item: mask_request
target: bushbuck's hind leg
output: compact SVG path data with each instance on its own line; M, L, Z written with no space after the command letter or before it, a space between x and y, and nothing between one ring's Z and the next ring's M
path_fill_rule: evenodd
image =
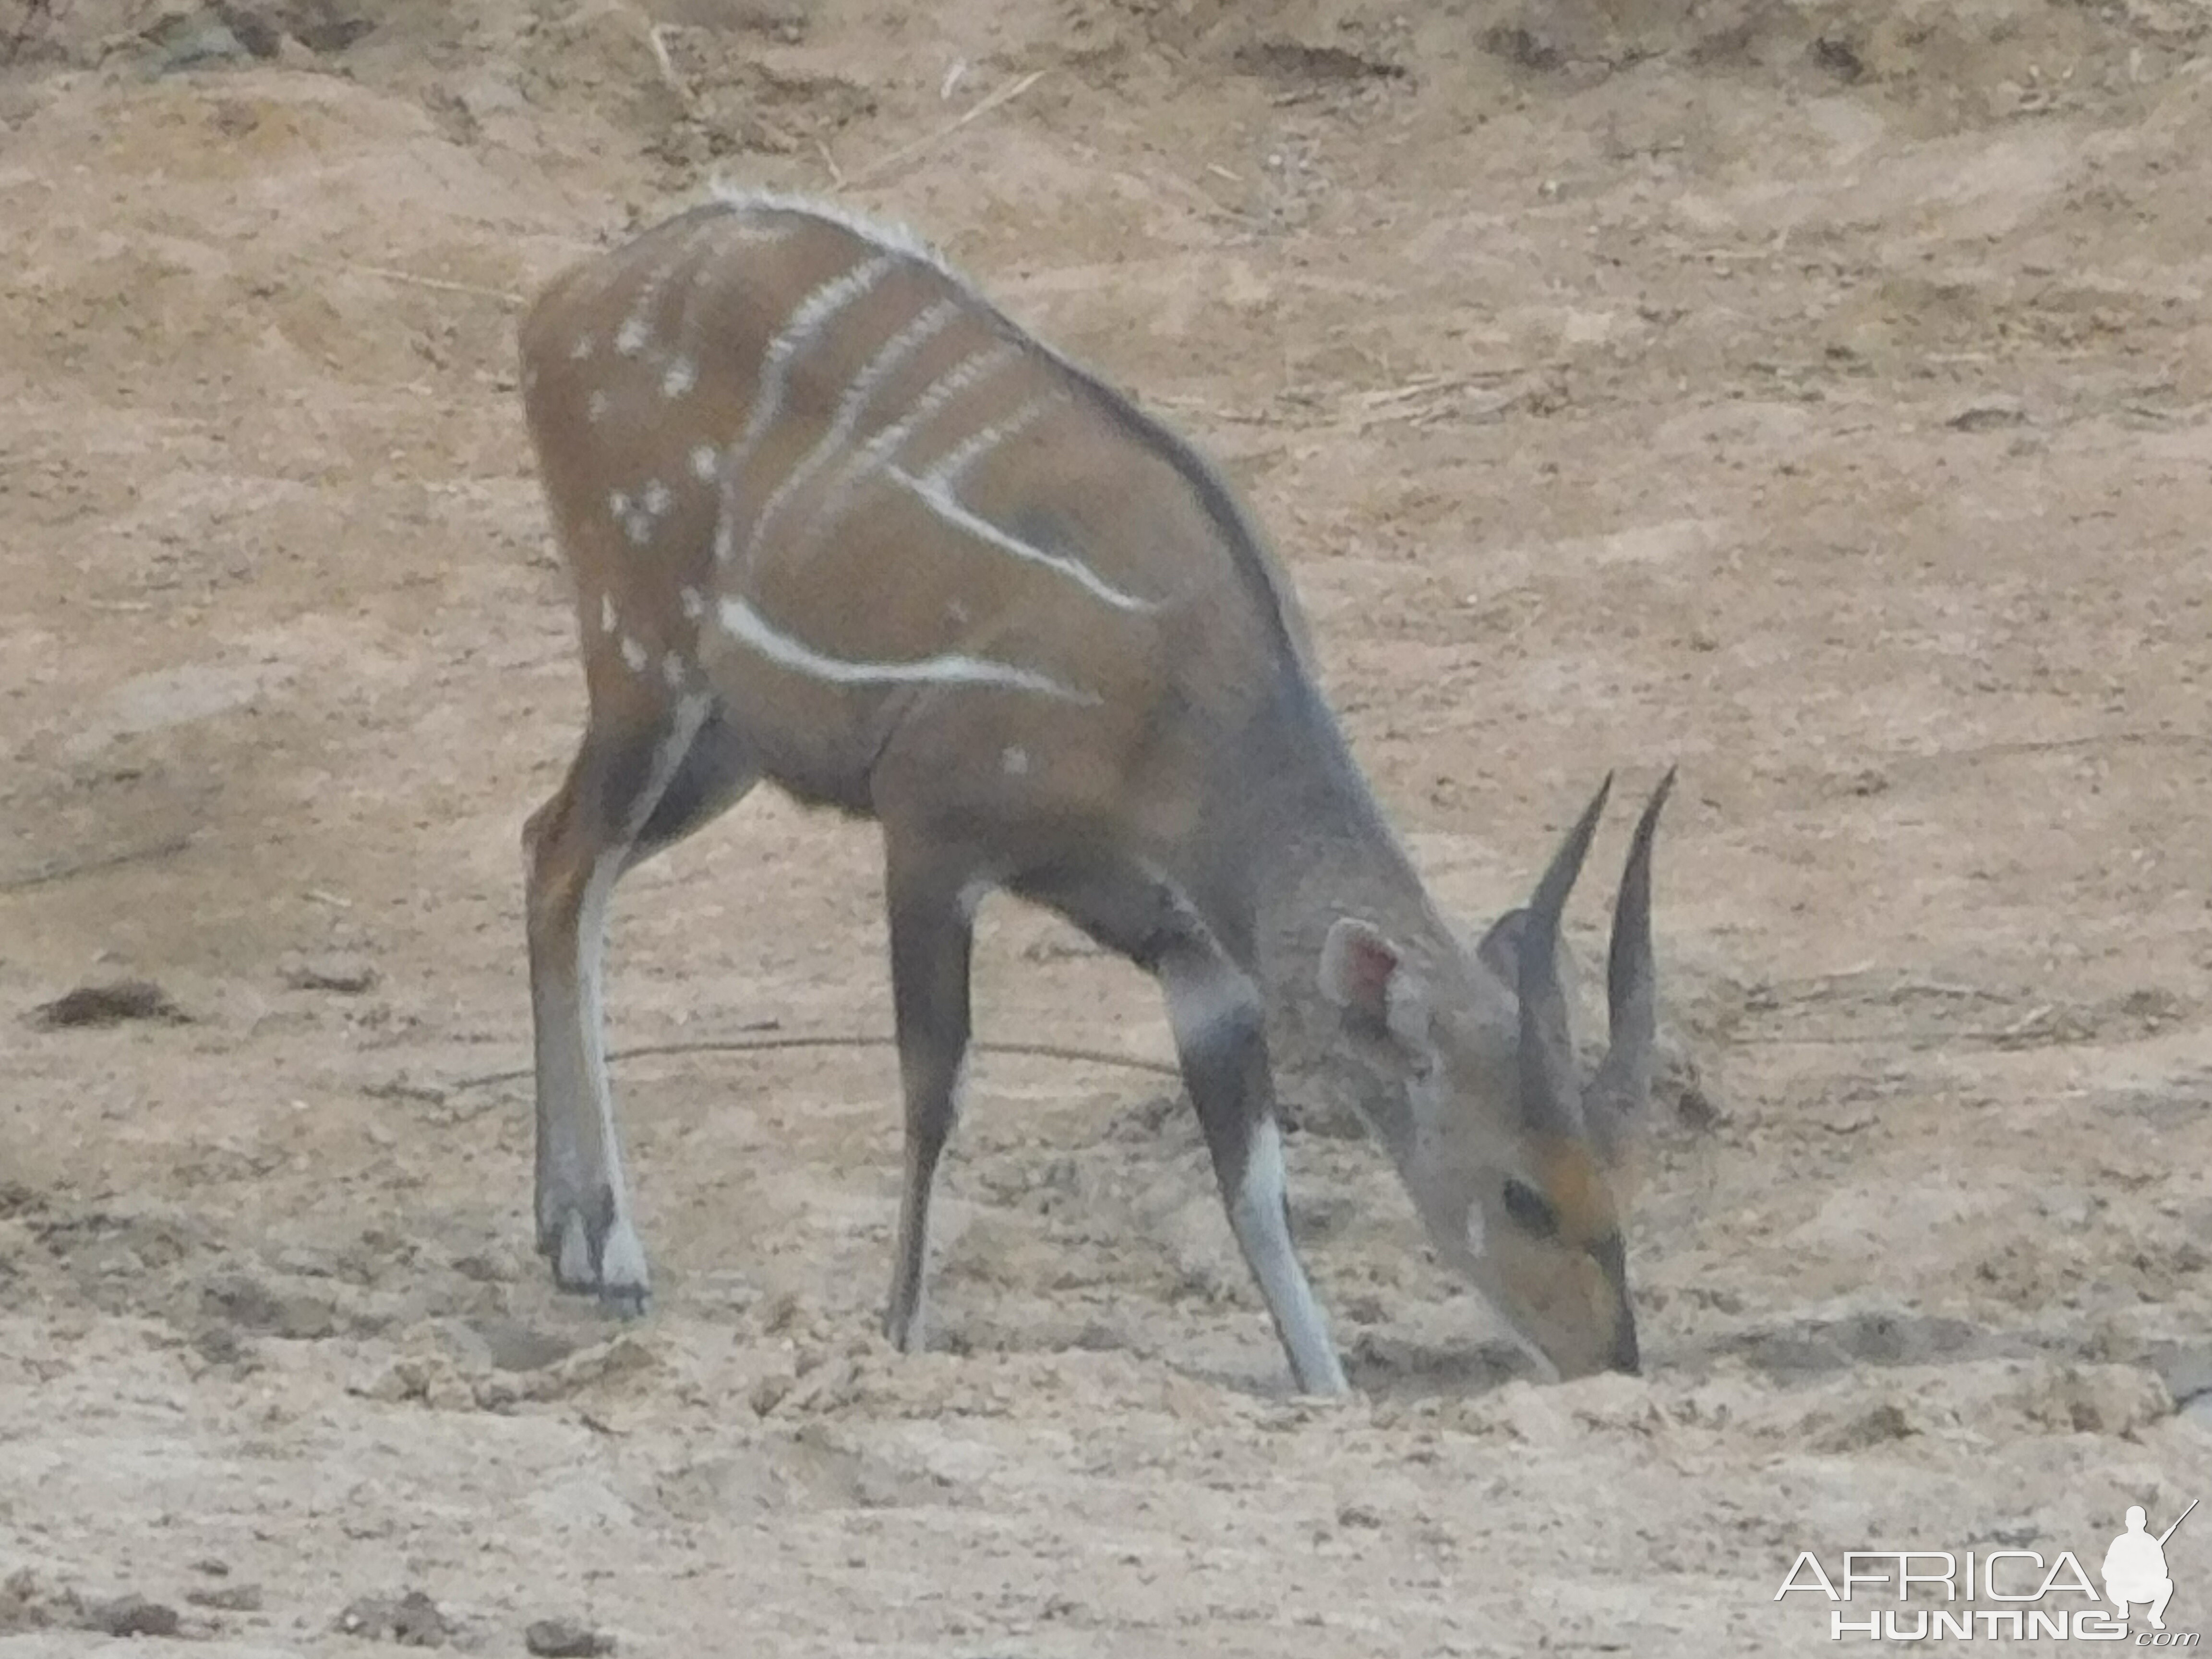
M694 696L653 708L595 706L589 727L560 789L526 824L526 905L536 1067L537 1132L535 1209L539 1246L562 1289L594 1291L617 1311L641 1313L649 1296L649 1271L630 1209L605 1066L600 981L608 901L622 872L697 827L744 793L756 775L726 729L710 720L708 700Z
M970 1032L970 971L975 890L944 869L916 869L892 852L887 873L887 902L897 1042L906 1109L902 1199L884 1330L902 1352L923 1348L930 1207L937 1168L957 1116Z

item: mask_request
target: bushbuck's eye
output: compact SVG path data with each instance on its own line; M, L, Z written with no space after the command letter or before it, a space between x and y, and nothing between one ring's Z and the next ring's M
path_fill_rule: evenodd
M1503 1194L1505 1211L1516 1224L1524 1232L1536 1238L1549 1238L1558 1233L1560 1218L1553 1205L1534 1189L1516 1178L1508 1176L1504 1184Z

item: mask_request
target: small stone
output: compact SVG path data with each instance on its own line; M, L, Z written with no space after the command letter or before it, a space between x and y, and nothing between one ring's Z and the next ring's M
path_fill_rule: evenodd
M179 1615L174 1608L133 1593L104 1601L86 1604L83 1613L84 1626L114 1637L173 1637L179 1629Z
M378 983L378 973L373 963L357 957L337 956L313 957L287 957L283 967L283 979L289 988L352 995L362 994Z
M82 985L33 1009L33 1022L42 1029L96 1028L112 1026L131 1021L185 1022L188 1018L159 985L144 980Z
M359 1597L341 1613L336 1625L339 1632L372 1640L408 1646L433 1647L442 1645L455 1633L432 1598L422 1590L411 1590L397 1599L370 1596Z
M243 1583L187 1589L185 1599L192 1605L214 1610L244 1613L261 1611L264 1604L263 1589L259 1583Z
M614 1652L617 1643L611 1635L568 1619L555 1618L535 1620L525 1629L525 1642L527 1651L541 1659L591 1659Z

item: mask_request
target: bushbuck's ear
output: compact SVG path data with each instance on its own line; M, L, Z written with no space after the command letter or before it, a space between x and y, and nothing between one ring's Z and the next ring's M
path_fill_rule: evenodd
M1409 1044L1425 1041L1428 1034L1428 1012L1419 978L1407 966L1397 946L1371 924L1352 917L1340 917L1332 925L1322 946L1319 967L1320 988L1327 1000L1352 1016Z

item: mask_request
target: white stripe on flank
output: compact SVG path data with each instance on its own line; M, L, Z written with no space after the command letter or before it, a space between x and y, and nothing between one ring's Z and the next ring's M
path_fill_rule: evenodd
M964 684L991 685L1030 691L1071 702L1094 705L1099 701L1095 696L1070 689L1041 673L1012 665L961 653L948 653L896 662L868 662L828 657L774 629L743 599L727 595L720 601L719 618L730 635L779 665L839 685Z
M969 437L929 469L929 479L950 489L956 489L961 477L986 455L1008 441L1053 409L1073 399L1066 392L1056 390L1033 398L1018 407L1013 414Z
M1135 612L1156 610L1157 605L1111 586L1079 560L1046 550L1012 536L963 506L936 471L921 478L897 467L887 468L887 476L921 501L944 523L1008 556L1047 568L1072 580L1092 596L1119 610Z
M804 534L809 545L835 525L850 498L866 479L893 459L909 436L958 395L1022 356L1022 345L1012 340L1003 340L956 363L922 392L905 416L878 431L849 462L815 511Z
M784 503L849 442L854 429L878 392L921 348L961 314L963 307L957 301L942 300L924 309L894 336L865 365L849 386L830 425L817 442L770 495L757 516L746 547L748 562L757 550L771 521Z
M817 288L796 308L786 325L763 352L760 380L756 389L746 428L733 460L733 467L742 464L765 435L780 415L791 361L814 343L837 313L865 295L900 262L885 253L868 260Z

